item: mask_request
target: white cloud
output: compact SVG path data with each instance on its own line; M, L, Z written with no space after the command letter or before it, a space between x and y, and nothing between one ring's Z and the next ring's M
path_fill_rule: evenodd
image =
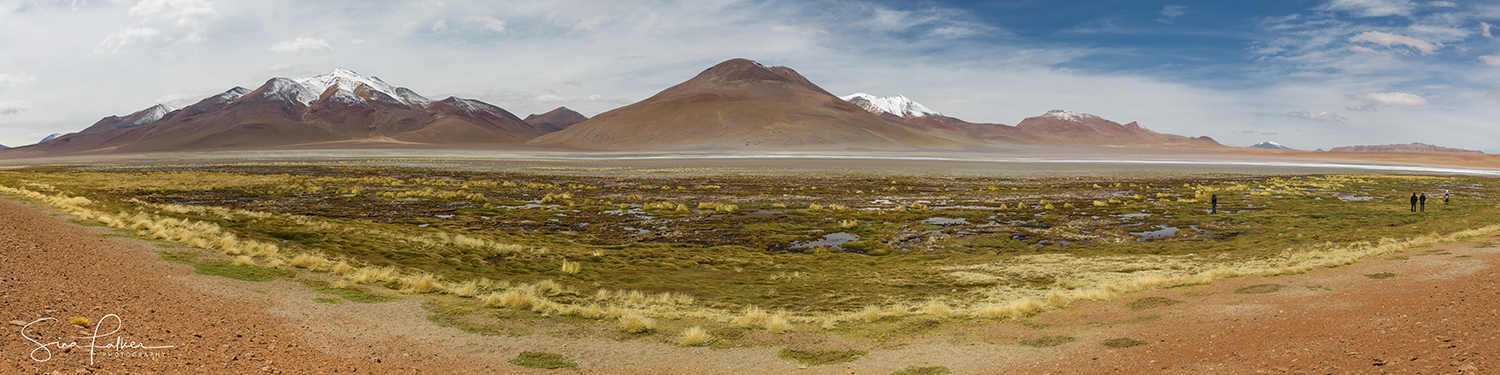
M161 18L171 20L180 26L201 26L207 21L217 17L217 13L207 1L201 0L142 0L128 11L130 16L146 18Z
M1410 0L1331 0L1317 10L1341 11L1347 12L1359 17L1407 16L1411 15L1415 6Z
M1375 93L1348 95L1346 99L1361 101L1365 105L1356 107L1353 106L1345 108L1352 110L1371 112L1377 111L1385 107L1394 106L1423 106L1431 104L1428 100L1417 95L1413 94L1397 92L1388 92L1384 93Z
M1156 19L1157 22L1170 25L1173 24L1176 18L1186 14L1186 6L1180 5L1166 5L1160 12L1160 17Z
M1350 43L1365 42L1379 44L1388 47L1399 45L1403 45L1418 50L1424 55L1435 53L1435 51L1443 46L1441 43L1431 43L1413 37L1402 35L1385 33L1376 31L1368 31L1349 38Z
M1493 37L1491 31L1492 25L1485 22L1480 22L1481 27L1482 31L1482 35L1486 37Z
M628 99L608 97L598 94L579 96L562 95L552 90L545 90L541 93L512 90L495 91L491 90L479 96L488 101L492 101L498 105L558 104L586 102L611 104L612 105L625 105L635 102Z
M0 101L0 115L11 115L20 113L30 109L30 103L22 101Z
M1500 54L1489 56L1480 56L1480 58L1486 65L1493 66L1500 66Z
M94 47L93 51L96 53L115 53L119 51L123 48L132 44L137 44L153 40L162 32L157 29L149 27L122 27L118 31L107 36L104 41Z
M769 27L771 31L791 33L812 36L822 34L828 34L827 30L806 27L785 25L773 25Z
M1346 124L1348 119L1334 112L1312 112L1305 110L1298 110L1288 114L1287 116L1301 118L1313 121L1342 125Z
M1354 52L1367 53L1381 55L1388 55L1388 53L1383 51L1378 51L1368 47L1360 46L1349 46L1348 49Z
M8 74L0 73L0 86L15 87L19 85L34 81L37 77L26 74Z
M484 28L490 31L501 33L505 33L507 31L504 21L488 16L472 16L464 18L464 22L479 23Z
M929 35L944 38L958 38L984 34L984 32L970 27L965 27L949 26L936 28L929 32Z
M1450 8L1457 7L1456 3L1449 1L1433 1L1423 5L1434 7L1439 7Z
M268 49L274 52L292 53L299 52L329 52L333 50L333 47L321 39L305 38L299 37L290 41L284 41L273 44Z
M438 20L429 28L434 32L440 33L444 32L448 30L448 25L447 20Z

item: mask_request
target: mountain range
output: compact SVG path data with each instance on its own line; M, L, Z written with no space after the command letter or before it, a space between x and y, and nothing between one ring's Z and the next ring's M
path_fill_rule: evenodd
M1439 146L1421 143L1412 143L1410 144L1372 145L1367 145L1336 147L1330 149L1330 152L1444 152L1467 153L1483 153L1482 151L1453 148Z
M888 150L965 150L1014 145L1074 145L1187 148L1223 147L1209 137L1188 137L1154 132L1134 122L1121 124L1088 114L1056 109L1014 124L974 123L941 114L903 96L881 97L860 93L838 98L788 67L763 65L747 59L730 59L649 98L590 118L564 107L521 119L504 109L478 100L453 97L433 101L405 87L393 86L378 78L338 68L327 74L302 78L272 78L253 90L238 86L180 109L160 104L127 115L106 117L83 130L8 151L31 154L266 149L289 147L355 148L397 144L413 147L481 147L534 145L543 147L602 150L849 149Z
M337 147L372 143L461 144L484 144L519 143L569 126L577 113L561 108L552 115L553 120L531 124L499 107L477 100L452 97L434 101L404 87L391 86L377 77L365 77L349 70L337 69L327 74L298 79L276 77L253 90L235 87L180 109L159 104L125 116L108 116L80 132L63 135L52 140L23 148L47 152L123 152L246 149L322 143Z

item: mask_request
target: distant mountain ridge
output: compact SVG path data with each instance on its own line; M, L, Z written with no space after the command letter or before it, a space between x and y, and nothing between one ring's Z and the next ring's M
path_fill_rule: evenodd
M1065 144L1090 145L1163 145L1220 146L1210 137L1188 137L1156 133L1134 122L1124 125L1089 114L1054 109L1040 116L1025 119L1018 125L971 123L957 118L946 116L904 96L878 97L863 93L856 93L842 98L880 116L926 127L956 132L992 144Z
M159 104L125 116L110 116L77 133L63 135L51 141L23 148L47 152L85 152L166 151L263 148L315 143L342 142L433 144L517 144L570 125L558 123L532 125L499 107L476 100L451 97L434 101L404 87L393 86L376 77L367 77L345 69L336 69L327 74L296 79L281 77L272 78L254 90L236 87L180 109Z
M1422 143L1411 143L1409 144L1373 145L1345 146L1332 148L1329 152L1444 152L1467 153L1483 153L1482 151L1444 147Z
M561 130L581 122L586 121L588 117L565 107L560 107L542 114L531 114L523 120L528 124L553 131Z

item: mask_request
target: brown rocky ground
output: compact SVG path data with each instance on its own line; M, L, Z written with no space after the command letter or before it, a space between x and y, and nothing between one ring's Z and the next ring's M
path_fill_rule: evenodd
M160 261L150 243L103 236L103 229L77 226L22 205L0 199L0 321L7 321L0 345L0 374L258 373L724 373L886 374L911 365L948 367L955 373L1300 373L1314 374L1491 372L1500 350L1500 333L1495 329L1500 308L1499 248L1478 247L1477 243L1447 244L1342 267L1289 276L1231 278L1207 285L1135 293L1115 302L1085 302L1030 318L1031 326L1002 322L961 326L890 349L878 349L852 363L806 367L774 357L779 346L725 349L687 348L644 342L531 335L516 337L474 335L432 324L417 299L375 304L321 304L310 301L319 295L288 281L257 283L194 274L189 266ZM126 355L106 356L110 349L98 350L91 366L86 349L59 350L53 345L51 360L42 363L27 357L38 346L21 337L21 325L50 316L63 321L80 316L96 321L107 313L120 315L122 332L105 338L168 348L125 350ZM579 364L581 370L532 370L505 363L523 350L555 352ZM73 343L83 330L57 321L41 321L27 330L32 335ZM1078 340L1046 349L1013 345L1018 338L1067 335ZM1166 297L1183 303L1132 311L1126 304L1144 297ZM1266 295L1235 293L1238 288L1270 283L1286 286ZM1104 340L1123 337L1146 342L1142 345L1114 350L1100 345ZM816 335L799 334L788 345L811 344ZM1381 280L1364 276L1381 273L1395 274Z

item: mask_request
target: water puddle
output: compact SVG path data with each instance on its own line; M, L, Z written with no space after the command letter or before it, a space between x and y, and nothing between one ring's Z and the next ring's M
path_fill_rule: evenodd
M629 227L623 227L622 229L629 231L633 231L638 235L650 233L650 230L646 229L637 228Z
M938 217L933 217L921 221L921 223L929 225L942 226L971 225L971 224L964 219L960 218L953 219Z
M456 215L435 215L436 218L443 219L448 219L453 217Z
M1152 214L1146 213L1132 213L1130 214L1114 215L1114 217L1121 219L1132 219L1136 218L1147 217Z
M841 245L849 242L858 240L859 236L852 234L841 232L824 235L821 239L799 242L793 242L790 248L795 249L811 249L820 247L824 247L835 250L846 251Z
M1176 235L1179 230L1177 227L1170 227L1163 225L1157 225L1152 228L1159 228L1159 230L1138 232L1129 232L1140 237L1138 241L1144 242L1157 239L1168 238Z
M1190 225L1190 228L1197 232L1201 235L1207 235L1212 233L1212 231L1210 230L1200 228L1196 225Z
M1358 196L1353 193L1334 193L1333 195L1339 199L1343 201L1366 201L1375 199L1375 197L1367 196Z

